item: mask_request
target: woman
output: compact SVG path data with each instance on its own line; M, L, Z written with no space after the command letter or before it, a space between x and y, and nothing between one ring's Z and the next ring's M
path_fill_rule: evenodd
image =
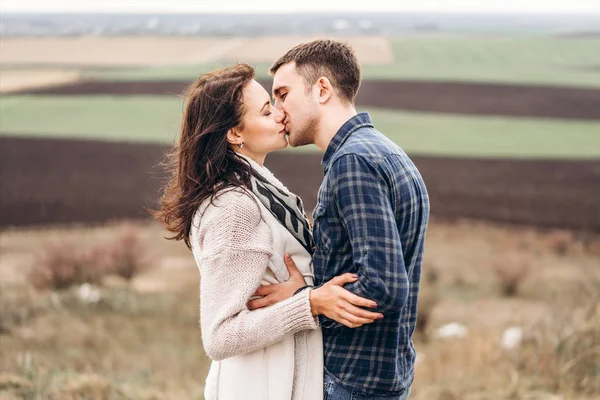
M271 105L270 96L254 78L254 70L249 65L241 64L203 75L188 88L179 144L173 154L172 164L173 176L165 189L160 210L154 214L175 234L174 239L183 240L192 250L201 274L200 299L202 338L206 353L213 361L206 383L205 400L270 399L274 400L321 399L323 392L323 368L322 339L314 304L330 304L340 293L325 285L316 290L301 290L295 295L273 306L253 311L248 310L247 303L259 286L289 281L295 290L314 283L311 263L312 237L301 200L293 194L262 165L268 152L284 149L287 145L282 114ZM300 271L287 269L283 261L284 254L290 254ZM347 276L338 282L339 286L356 278Z

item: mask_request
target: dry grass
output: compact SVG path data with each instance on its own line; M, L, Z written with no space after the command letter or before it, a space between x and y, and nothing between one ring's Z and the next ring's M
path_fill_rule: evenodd
M28 275L28 279L32 286L37 289L46 289L61 290L84 283L99 284L106 273L104 269L97 264L92 252L85 248L82 248L79 243L68 241L55 241L45 245L39 253L29 271Z
M427 264L423 266L424 278L421 282L419 294L418 311L417 321L415 329L416 339L425 342L429 341L430 328L433 311L440 299L440 295L438 285L440 274L438 269L431 265Z
M519 287L531 272L531 261L525 258L517 259L514 258L510 259L497 260L492 263L492 267L495 275L501 288L501 291L504 296L511 297L516 295Z
M563 255L548 246L553 234L530 229L463 222L448 224L433 221L429 229L419 315L420 326L415 338L419 359L411 398L419 400L520 399L595 399L600 395L599 330L600 256L588 250L597 237L588 237L586 246L580 247L576 236ZM81 300L77 286L57 292L27 290L18 279L0 279L2 320L11 315L5 331L0 335L0 399L201 399L209 361L202 349L198 318L198 272L191 255L184 246L163 240L164 232L153 223L136 228L136 241L147 255L147 268L132 277L131 284L123 284L124 280L104 279L104 285L95 287L102 293L100 301L92 303ZM59 236L88 248L115 240L121 231L119 225L95 228L0 232L0 278L13 276L24 271L20 264L42 238ZM530 267L528 278L522 278L514 297L505 297L497 290L498 279L491 268L485 268L495 260L528 260ZM426 335L451 321L468 326L466 337L442 339ZM512 350L502 348L500 340L504 331L511 326L521 326L525 332L520 346ZM435 269L435 278L427 275ZM455 285L458 276L462 285Z
M0 370L10 374L14 378L0 390L12 390L19 398L30 399L199 399L202 391L202 380L197 377L206 375L208 363L201 346L200 332L198 328L197 292L188 289L185 293L140 294L125 288L102 288L102 302L92 304L80 301L76 289L42 295L53 306L2 336L2 355L0 359ZM14 384L16 378L26 384Z
M129 282L135 277L141 274L148 268L149 264L146 255L146 250L141 240L141 233L139 228L131 224L125 224L120 227L115 239L111 241L108 245L97 248L95 252L100 255L99 253L104 253L108 272L119 276Z
M260 62L272 63L287 51L298 44L312 40L324 38L322 36L279 36L252 38L245 38L235 46L233 46L221 56L221 59L232 62L235 61L255 63ZM328 38L339 40L349 43L355 50L358 58L362 64L391 64L394 60L394 54L390 39L383 36L333 36L329 35Z
M26 322L32 318L44 312L48 309L48 304L44 301L40 301L39 296L33 290L26 288L19 290L3 290L0 303L0 335L5 334L10 334L14 328Z
M596 302L577 320L555 320L550 323L529 328L519 347L512 350L502 349L497 333L485 330L471 331L466 337L432 342L419 350L423 360L417 367L417 380L414 392L414 399L521 399L582 398L589 399L596 398L600 391L600 302Z
M589 253L596 256L600 257L600 240L596 238L587 238L585 246L585 250Z
M28 280L35 289L42 289L62 290L85 283L100 285L107 275L113 274L122 278L128 282L145 271L149 265L145 248L142 242L140 228L130 223L124 223L117 226L114 237L107 241L97 243L90 245L71 239L52 241L43 246L34 260L28 273Z
M75 82L80 79L81 75L78 71L50 70L47 69L35 70L11 69L13 70L0 70L0 93L8 93L28 89L55 86Z
M573 247L575 241L574 237L572 233L567 231L558 231L550 234L547 239L548 245L550 249L558 255L565 256L569 250L569 249Z
M220 57L228 42L235 39L210 38L128 37L122 38L112 37L81 37L57 38L1 38L0 43L1 48L0 61L4 65L15 64L69 66L156 66L167 65L196 64L215 61Z
M433 265L427 264L423 267L425 280L426 283L432 285L436 285L438 282L440 277L440 273L439 268Z
M257 38L181 37L94 37L52 38L0 38L0 62L4 65L25 65L84 66L104 66L113 67L183 65L222 61L241 61L253 63L262 62L271 63L296 44L318 38L311 36L277 36ZM393 62L393 50L389 38L381 36L352 36L350 37L331 37L349 42L355 49L360 62L368 64L385 64Z
M439 300L439 295L435 288L422 288L419 294L418 313L417 321L415 329L416 335L416 339L420 339L421 341L426 342L429 340L429 333L432 317L432 313Z

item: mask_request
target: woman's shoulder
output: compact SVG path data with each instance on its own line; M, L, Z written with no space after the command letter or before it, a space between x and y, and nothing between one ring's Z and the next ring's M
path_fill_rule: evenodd
M269 226L264 221L258 201L252 193L239 188L234 188L223 190L215 195L212 201L206 200L198 210L194 218L194 227L192 231L192 240L207 247L215 246L222 250L248 250L266 252L270 252L270 243L271 231ZM210 235L210 240L205 239Z
M215 194L214 197L205 200L198 209L197 215L201 216L203 220L215 218L226 217L230 219L234 219L242 217L251 220L260 220L261 215L261 211L258 203L258 199L248 190L240 187L225 188Z
M249 211L254 211L260 214L260 209L258 206L258 200L252 192L247 189L239 187L235 187L231 188L227 188L220 191L214 196L212 203L212 207L224 207L230 209L249 209Z
M239 203L252 202L254 197L251 191L245 188L241 187L228 187L221 190L215 194L214 198L214 202L225 203Z

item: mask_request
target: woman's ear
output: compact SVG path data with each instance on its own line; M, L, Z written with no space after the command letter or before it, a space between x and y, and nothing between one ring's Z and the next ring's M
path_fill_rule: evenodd
M317 84L319 92L319 102L322 104L326 103L332 96L333 94L333 88L330 81L327 77L321 77L317 82Z
M232 145L239 145L243 143L243 139L239 133L236 128L232 128L227 132L226 137L227 142L231 144Z

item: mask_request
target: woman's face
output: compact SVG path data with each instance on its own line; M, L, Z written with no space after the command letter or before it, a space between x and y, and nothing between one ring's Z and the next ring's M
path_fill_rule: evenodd
M237 131L238 137L236 142L243 142L243 147L235 146L235 150L254 159L261 164L267 153L286 148L288 144L285 129L282 122L283 118L282 112L276 109L271 103L271 99L267 91L257 81L253 80L243 89L243 97L245 110L242 119L242 123L243 129Z

